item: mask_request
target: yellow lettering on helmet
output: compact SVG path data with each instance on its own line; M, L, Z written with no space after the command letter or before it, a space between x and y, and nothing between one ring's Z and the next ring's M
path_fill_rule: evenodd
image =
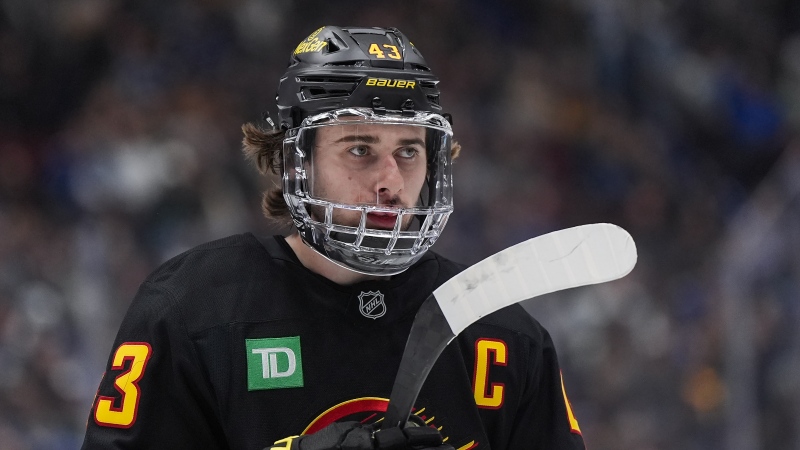
M373 78L368 78L365 84L368 86L387 87L392 88L413 89L417 83L414 81L399 79Z
M317 36L324 28L325 27L320 27L311 34L308 36L307 40L309 40Z
M369 48L369 54L375 55L376 57L380 59L384 59L385 57L384 53L379 47L376 43L372 43Z
M294 51L294 54L298 54L312 52L320 51L327 45L327 41L322 41L315 37L317 32L320 30L317 31L299 44Z

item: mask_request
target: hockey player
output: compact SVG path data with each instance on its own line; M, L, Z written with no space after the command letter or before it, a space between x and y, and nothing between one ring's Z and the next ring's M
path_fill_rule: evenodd
M90 414L83 448L167 448L328 450L333 449L584 449L581 434L564 392L555 350L547 332L518 305L503 309L471 325L448 346L433 367L404 429L379 427L411 324L421 303L435 288L465 268L430 251L453 210L451 163L459 148L452 138L451 120L439 104L438 81L417 49L397 29L328 27L317 29L293 51L277 92L279 123L273 127L243 126L245 152L263 173L271 169L282 175L282 186L264 194L263 209L270 218L291 219L297 232L286 238L238 235L201 245L166 262L144 281L120 328Z

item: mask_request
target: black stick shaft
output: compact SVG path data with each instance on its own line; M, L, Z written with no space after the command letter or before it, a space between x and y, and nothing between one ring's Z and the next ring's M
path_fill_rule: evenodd
M407 421L414 403L431 369L446 346L455 336L437 302L432 293L423 303L415 318L407 341L398 372L392 390L385 418L386 427L403 427Z

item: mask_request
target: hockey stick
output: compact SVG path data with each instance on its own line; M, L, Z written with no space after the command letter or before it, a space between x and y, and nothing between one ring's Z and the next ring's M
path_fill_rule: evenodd
M622 228L609 224L590 224L562 230L534 238L508 248L466 269L440 286L424 301L413 322L390 397L385 418L386 427L399 427L405 425L421 388L432 367L448 343L469 325L494 311L526 299L570 288L610 281L623 277L633 269L637 259L636 247L632 237Z

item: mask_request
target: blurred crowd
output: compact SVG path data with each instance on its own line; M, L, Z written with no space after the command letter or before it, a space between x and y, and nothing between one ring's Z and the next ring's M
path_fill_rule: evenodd
M455 166L456 210L435 250L456 260L471 264L512 244L549 231L591 222L611 222L626 228L636 240L640 257L636 270L624 280L528 302L525 306L552 332L562 361L565 382L589 449L800 449L800 307L800 187L800 144L792 140L800 129L800 3L789 0L695 2L686 0L600 0L340 2L273 0L0 0L0 449L77 449L119 323L140 282L161 262L201 242L240 232L286 233L260 216L260 191L277 180L261 178L242 158L240 125L274 112L275 88L293 47L320 25L397 26L414 41L441 80L442 104L454 117L455 135L465 150ZM736 245L752 236L754 245Z

